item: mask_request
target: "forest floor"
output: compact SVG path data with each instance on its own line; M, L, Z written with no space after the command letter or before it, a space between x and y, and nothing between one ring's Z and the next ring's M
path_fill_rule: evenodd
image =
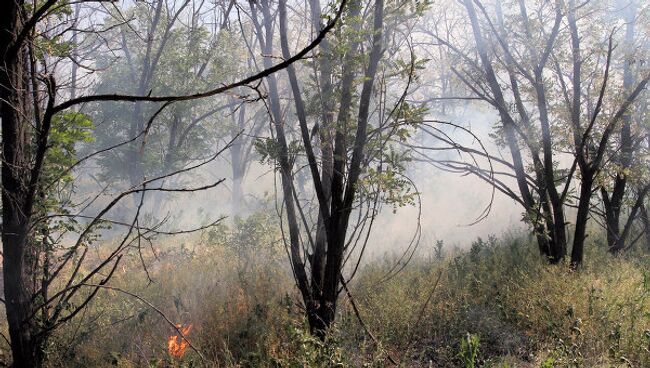
M137 253L125 262L110 284L118 289L102 292L82 316L58 331L48 347L48 365L52 367L341 367L557 367L650 367L650 256L638 250L613 258L598 241L591 241L585 264L579 271L571 271L567 265L549 265L539 258L534 245L522 234L473 241L465 251L441 248L439 252L429 246L397 273L398 257L389 255L362 266L350 286L350 296L342 291L337 323L325 344L307 334L299 299L286 264L286 254L274 225L260 215L198 235L155 245L156 255L144 253L146 272ZM191 343L181 356L173 357L167 345L177 334L169 322L178 323L182 329L192 325L186 337ZM155 306L156 310L120 290L130 291ZM358 308L358 315L353 311L351 299Z

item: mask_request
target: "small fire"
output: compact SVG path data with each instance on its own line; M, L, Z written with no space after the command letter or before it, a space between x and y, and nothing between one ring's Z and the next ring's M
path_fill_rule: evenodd
M193 326L190 324L185 327L181 327L183 326L179 324L175 326L181 331L181 335L180 337L175 334L168 337L168 351L171 356L179 359L183 357L185 353L185 351L189 344L186 337L190 332Z

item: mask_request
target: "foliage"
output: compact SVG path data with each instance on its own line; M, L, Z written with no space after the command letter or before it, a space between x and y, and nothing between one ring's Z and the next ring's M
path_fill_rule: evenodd
M72 171L68 170L77 161L78 157L77 153L79 144L86 144L94 141L92 130L94 126L92 121L88 115L77 112L64 112L53 117L51 130L48 139L49 148L46 154L44 171L42 176L44 182L50 184L54 181L67 184L73 181Z
M480 340L478 335L467 333L467 335L461 340L459 356L465 368L474 368L477 364L477 360L479 349Z
M211 88L216 84L235 79L242 74L243 56L240 34L223 30L217 38L204 25L184 24L163 9L160 22L154 22L156 9L151 4L137 3L126 11L128 17L132 17L132 21L127 24L118 21L121 17L113 15L107 17L105 26L111 30L111 41L126 54L116 59L112 52L97 55L99 65L102 69L99 82L95 89L97 93L183 95ZM108 147L124 142L130 143L116 148L97 159L103 170L100 178L105 181L114 182L129 178L134 173L129 169L134 165L139 165L144 176L149 177L174 170L193 160L199 159L213 152L220 139L230 134L231 124L226 114L217 109L229 103L227 98L206 99L177 102L160 112L148 129L148 121L162 105L156 104L99 103L93 111L93 120L100 122L94 130L99 147ZM228 48L228 53L219 52Z

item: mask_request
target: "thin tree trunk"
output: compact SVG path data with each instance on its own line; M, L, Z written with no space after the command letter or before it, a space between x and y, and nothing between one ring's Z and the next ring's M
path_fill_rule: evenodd
M289 231L289 250L293 273L307 310L307 315L310 322L314 319L314 311L317 306L311 295L308 278L306 272L301 250L299 225L293 193L293 183L292 164L286 139L286 133L284 129L284 122L281 111L277 81L274 75L270 75L265 78L268 86L268 95L270 114L279 147L279 154L278 161L281 177L281 187ZM262 0L260 4L250 3L252 17L260 46L264 55L271 55L273 50L273 21L267 0ZM265 68L271 67L273 62L270 57L264 57L263 62ZM258 5L263 14L263 24L258 23Z
M649 214L646 208L645 204L641 204L640 209L640 217L643 224L643 229L645 236L646 244L646 248L649 252L650 250L650 219Z
M592 195L593 180L589 172L583 172L583 176L581 182L580 194L578 204L578 211L577 211L573 244L571 256L571 264L574 269L580 266L583 260L584 254L584 247L586 236L586 230L589 217L590 207L590 202Z
M326 38L318 45L322 55L318 58L318 64L320 68L319 78L320 84L321 118L321 122L318 128L321 154L321 180L323 193L327 203L327 213L330 209L332 172L333 174L333 131L332 126L334 110L332 79L332 69L329 40ZM317 227L313 253L310 258L311 272L311 284L312 294L315 299L322 293L326 252L327 248L327 231L322 213L318 212ZM311 22L316 32L321 31L321 6L319 0L310 0ZM348 9L352 8L348 2Z
M604 196L604 201L607 231L607 243L611 250L616 251L625 247L624 243L625 239L620 232L620 216L623 205L623 200L626 193L627 181L627 177L625 170L629 168L632 162L633 147L632 129L632 111L628 111L622 118L623 123L621 128L620 139L620 154L617 160L622 172L618 172L616 175L611 195L608 199ZM625 41L626 47L632 47L634 39L635 29L635 13L632 8L626 19L626 30ZM631 70L631 61L626 58L623 68L623 90L629 93L633 87L634 83L634 77ZM629 6L634 8L634 3Z
M336 169L338 160L344 159L339 153L344 151L338 148L338 142L335 143L335 166L332 190L332 207L329 225L327 262L325 268L325 277L322 298L319 307L319 315L327 327L331 325L335 318L345 244L348 223L351 212L358 180L362 170L361 164L367 137L367 131L370 102L374 81L382 51L384 4L383 0L376 0L374 9L372 46L360 96L354 146L349 166L347 181L343 189L343 172ZM336 135L340 134L339 128Z
M494 102L493 104L497 109L502 122L505 134L505 140L512 157L512 161L518 188L527 214L534 218L541 211L551 210L547 205L539 209L536 208L534 198L530 190L526 177L526 171L519 143L517 139L516 124L513 118L508 112L507 105L488 54L488 49L481 30L473 3L469 0L465 0L464 4L467 10L478 52ZM562 255L561 249L565 249L565 236L562 230L557 228L557 219L563 220L563 212L554 217L554 213L547 212L543 219L547 224L547 230L538 224L534 224L539 248L541 253L550 256L551 260L558 260ZM544 177L547 173L542 171L537 174L542 176L539 181L545 183L549 182ZM541 191L540 196L545 196L547 192ZM559 237L559 242L555 239Z

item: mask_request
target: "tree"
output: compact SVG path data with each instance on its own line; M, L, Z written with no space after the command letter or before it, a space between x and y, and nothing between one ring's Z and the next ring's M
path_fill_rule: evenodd
M172 171L146 179L115 195L93 216L84 223L78 213L51 213L61 207L54 190L72 170L88 160L145 135L154 123L155 117L176 103L211 97L248 85L284 68L298 60L315 48L333 26L329 24L303 49L292 56L258 73L234 82L200 92L176 95L134 94L70 94L57 80L73 52L70 37L75 34L68 25L76 22L75 15L85 16L84 10L72 11L67 1L50 0L38 3L13 0L5 3L0 20L0 51L4 57L0 73L0 105L2 121L2 231L5 304L14 367L37 367L43 364L47 339L55 329L78 315L109 280L125 251L145 237L161 233L175 233L162 230L156 225L149 227L142 225L139 216L146 192L191 192L207 190L220 184L221 180L195 187L163 187L154 183L189 172L206 165L218 157L224 149L218 149L206 158ZM126 141L74 160L76 140L85 139L89 122L88 116L73 108L103 101L112 101L123 104L154 103L162 104L138 131ZM133 195L139 195L139 204L131 221L125 224L127 231L109 255L94 262L87 262L94 231L107 221L105 215L122 200ZM68 218L73 225L63 226L76 236L74 242L61 245L65 237L58 236L58 247L50 242L54 231L61 230L52 223L64 225L60 218ZM90 33L103 32L94 28L91 16L87 24ZM105 0L83 2L90 5Z
M232 80L237 76L230 72L236 64L235 55L220 53L230 36L229 31L219 27L213 33L199 20L200 14L214 10L223 17L228 18L227 8L222 15L219 9L189 2L158 1L151 3L137 3L123 12L115 11L107 17L104 27L110 30L102 35L102 42L108 44L97 51L98 65L100 80L95 89L95 93L119 92L126 94L144 95L164 91L168 94L181 95L199 89L205 89L219 81ZM221 98L179 102L156 114L156 125L146 133L128 144L112 151L112 155L100 160L103 171L100 177L103 181L125 182L132 186L148 177L175 169L199 157L217 143L219 116L238 103ZM161 104L149 104L138 102L132 110L116 104L98 103L93 107L92 119L100 123L93 129L99 145L106 146L114 145L144 130L148 117L155 113Z
M310 65L313 75L304 77L297 65L286 69L289 82L290 108L297 120L296 138L292 140L290 119L283 111L279 84L274 75L267 78L269 114L273 128L274 137L258 144L260 153L276 161L281 181L282 207L288 229L287 246L295 279L303 300L311 332L323 339L334 321L339 293L356 271L359 262L353 264L355 246L362 256L369 238L363 234L371 229L378 202L405 203L416 194L408 192L410 183L399 175L402 156L390 149L393 141L408 134L408 130L416 124L420 112L404 102L418 62L408 48L409 63L382 64L386 52L395 53L393 61L399 59L396 45L387 43L385 28L397 27L422 9L409 2L387 5L380 0L367 4L355 0L349 2L335 36L319 45L320 54ZM270 1L250 4L250 14L266 67L271 62L276 22ZM291 54L288 37L290 22L286 1L280 0L277 7L280 48L283 59ZM310 1L309 25L317 31L321 30L321 6L318 1ZM308 171L310 192L299 191L295 181L303 168ZM388 100L385 88L390 84L402 93ZM351 276L344 276L345 265L351 266ZM372 15L371 20L363 18L364 10ZM305 83L315 92L307 95ZM398 88L397 80L408 80ZM365 23L371 31L363 32ZM362 54L364 49L369 50L367 57Z
M647 132L643 128L644 110L646 105L640 97L639 103L632 106L621 118L621 127L612 138L614 149L607 153L613 158L604 165L603 183L600 187L607 244L610 250L615 253L620 251L633 242L627 242L632 234L632 228L642 209L648 190L647 176L644 171L648 164L643 158L644 144L647 140ZM635 71L643 67L634 60L641 57L635 44L640 41L635 37L636 29L638 5L633 1L625 1L612 5L622 9L611 9L614 14L619 13L624 23L625 33L620 46L625 54L622 63L623 84L622 88L625 93L630 93L635 86L635 81L638 75ZM621 229L621 221L626 207L630 208L626 220Z
M468 172L478 175L521 204L536 235L540 252L554 263L561 261L567 253L569 232L566 209L574 199L577 203L571 262L576 266L582 262L587 222L591 213L591 203L596 181L608 159L606 154L607 148L612 142L612 133L619 128L619 123L643 91L648 81L648 74L641 75L637 82L626 89L625 99L607 101L607 111L603 108L606 93L614 89L611 66L614 55L614 33L602 28L591 18L582 17L576 12L583 11L592 17L596 16L570 1L566 5L561 2L538 4L534 13L528 10L528 2L521 0L516 2L514 13L505 14L498 0L490 10L482 3L467 0L464 5L472 31L477 58L463 48L437 36L437 40L462 62L461 66L453 68L454 73L475 95L496 109L501 119L498 134L511 153L511 162L489 156L493 162L506 167L505 175L516 178L517 193L504 182L488 175L485 170L470 164L460 164ZM573 154L572 162L566 166L560 163L567 151ZM571 197L575 183L573 179L580 181L578 198ZM585 37L589 38L589 53L581 49ZM570 141L554 131L570 132ZM535 29L531 24L545 24L546 28ZM473 150L474 154L490 156Z
M575 156L575 161L580 169L580 191L573 246L571 256L571 263L576 267L582 262L586 228L593 192L594 180L601 172L606 154L607 148L611 141L613 133L630 109L633 103L642 92L650 79L650 73L641 76L639 82L629 86L630 80L624 77L623 86L625 96L621 103L617 101L609 114L603 111L603 103L607 89L609 88L610 66L612 61L613 43L612 36L609 36L609 41L602 80L595 105L591 110L587 105L586 114L582 112L582 85L585 81L581 73L581 68L584 61L581 56L581 39L577 25L576 2L568 1L568 23L571 37L573 74L572 78L573 90L571 102L566 98L568 106L571 112L571 124L574 138ZM599 119L603 126L601 135L593 134L594 127ZM627 124L623 122L623 139L626 134ZM586 125L580 121L584 118L589 119ZM568 96L567 90L563 88L563 96Z

